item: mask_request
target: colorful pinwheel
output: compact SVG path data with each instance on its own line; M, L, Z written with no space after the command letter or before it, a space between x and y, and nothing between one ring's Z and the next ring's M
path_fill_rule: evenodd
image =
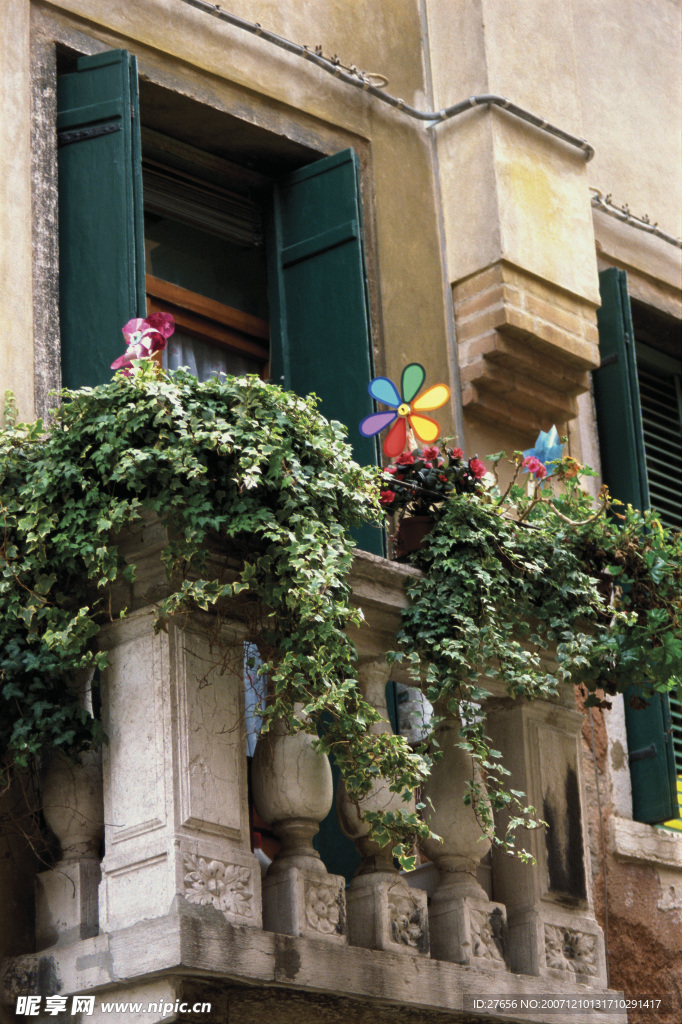
M116 370L121 369L125 376L130 376L133 360L149 358L156 352L164 350L167 344L167 340L174 332L175 328L174 319L171 314L163 312L155 312L144 318L133 318L122 329L127 348L125 353L114 361L110 368Z
M420 396L416 398L425 380L425 369L420 363L411 363L404 368L401 379L401 394L389 378L381 376L373 379L369 385L369 393L378 402L391 407L392 411L374 413L362 420L359 427L360 433L366 437L374 436L387 427L391 427L384 441L383 450L388 458L397 457L406 447L408 424L418 439L424 444L431 444L440 436L440 427L437 422L422 413L442 407L450 398L450 387L441 383L430 387Z
M540 431L534 448L524 451L523 454L526 458L536 458L547 470L547 476L552 475L553 468L548 466L548 463L560 460L562 456L563 446L560 441L556 426L552 426L548 432Z

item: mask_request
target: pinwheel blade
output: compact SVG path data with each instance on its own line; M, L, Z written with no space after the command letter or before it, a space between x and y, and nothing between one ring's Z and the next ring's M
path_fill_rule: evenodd
M375 413L363 419L359 426L359 432L366 437L372 437L390 425L397 416L397 412L389 411Z
M547 464L562 458L563 446L560 441L556 426L552 426L548 432L540 431L534 448L527 450L523 452L524 457L536 457L548 469L548 475L551 475L553 469Z
M404 369L402 375L401 384L403 402L410 403L420 389L425 379L425 371L423 366L418 363L410 363Z
M440 436L440 427L438 423L429 417L419 414L413 414L408 417L412 429L419 440L423 443L431 444Z
M401 398L393 382L387 377L380 376L371 380L368 389L371 396L376 400L384 404L398 408L401 403Z
M442 384L438 384L430 387L421 395L412 402L411 407L413 411L428 411L437 409L441 407L447 402L450 397L450 388L446 385Z
M384 441L383 448L384 452L388 458L394 458L401 454L405 449L407 434L407 425L405 417L400 417L394 425L390 429Z

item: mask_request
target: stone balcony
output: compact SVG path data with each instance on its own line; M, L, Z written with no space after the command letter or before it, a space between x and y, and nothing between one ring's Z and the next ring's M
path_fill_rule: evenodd
M603 938L592 909L579 747L580 719L569 692L552 701L519 704L496 692L488 709L491 735L513 773L511 780L554 826L528 836L535 866L493 854L487 874L479 868L490 847L461 801L468 765L456 744L456 721L445 722L439 739L446 755L426 788L434 807L431 826L444 840L428 848L429 861L410 874L398 874L389 855L368 841L363 823L341 793L336 802L342 824L364 860L349 886L326 870L311 841L332 802L330 766L306 734L274 730L258 744L252 768L252 793L258 813L280 835L281 849L267 869L253 852L244 719L244 624L237 609L226 608L219 619L201 612L171 622L167 633L154 634L152 612L166 585L158 556L164 538L157 524L148 523L127 540L125 554L139 567L133 589L112 598L132 611L103 628L100 639L109 656L102 682L103 716L109 744L78 768L56 760L47 773L43 798L46 817L61 843L62 859L36 879L36 951L4 962L4 1001L12 1007L20 994L94 995L93 1020L118 1020L102 1010L103 1000L159 1004L139 1020L197 1021L181 1004L210 1001L219 1019L239 1023L275 999L281 1021L393 1021L397 1012L404 1022L496 1020L615 1022L627 1019L606 981ZM405 581L417 571L358 551L351 574L354 597L366 620L354 633L362 691L381 711L390 671L386 663L406 602ZM379 785L368 799L372 808L391 806L395 798ZM218 654L231 646L238 653L231 659Z

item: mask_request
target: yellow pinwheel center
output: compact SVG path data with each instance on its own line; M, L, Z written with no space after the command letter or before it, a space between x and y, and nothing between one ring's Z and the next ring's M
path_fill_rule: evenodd
M400 417L405 417L409 415L411 410L409 404L403 402L398 408L397 412Z

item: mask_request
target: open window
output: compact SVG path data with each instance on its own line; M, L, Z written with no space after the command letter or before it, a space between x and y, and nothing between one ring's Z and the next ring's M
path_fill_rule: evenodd
M355 456L362 464L378 464L377 442L358 433L358 423L374 409L366 387L373 374L358 157L350 148L326 157L285 140L283 168L277 166L277 138L229 115L222 150L234 139L235 160L217 154L203 107L177 96L178 113L168 109L168 92L149 117L140 105L135 57L120 49L82 58L58 79L60 266L60 312L63 379L66 387L93 386L111 379L110 365L122 352L121 325L156 308L172 311L179 326L167 357L169 367L188 364L199 372L257 372L300 394L317 393L324 416L346 423ZM383 555L383 531L364 526L355 539L361 548ZM168 135L176 122L190 141ZM206 150L199 145L202 130L207 133Z

